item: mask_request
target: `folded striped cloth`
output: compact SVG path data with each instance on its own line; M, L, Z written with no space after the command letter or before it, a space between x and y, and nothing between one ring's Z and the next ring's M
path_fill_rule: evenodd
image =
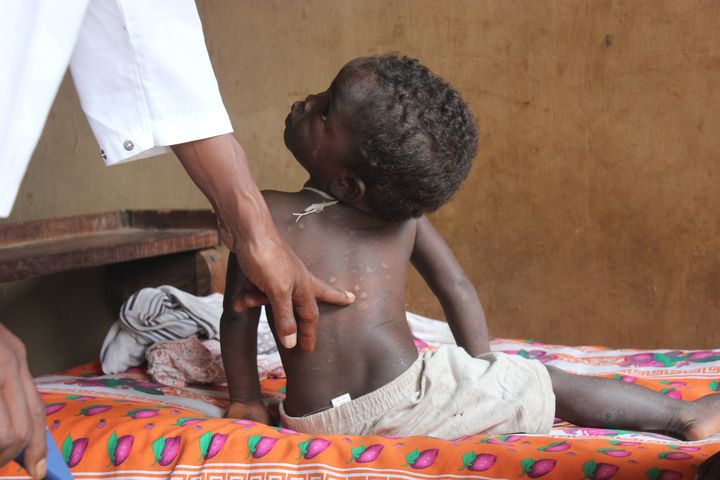
M198 297L171 286L161 286L157 288L145 288L133 294L121 307L118 321L114 323L104 340L100 355L103 371L107 374L124 372L131 367L141 365L145 360L145 349L156 342L181 339L196 335L206 339L219 339L219 324L222 311L222 295L216 294L206 297Z

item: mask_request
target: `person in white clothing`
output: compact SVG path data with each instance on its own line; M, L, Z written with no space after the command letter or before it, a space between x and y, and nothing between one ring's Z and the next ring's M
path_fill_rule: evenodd
M81 103L100 148L100 155L108 165L155 155L171 149L214 208L220 221L222 241L235 253L239 265L249 280L234 302L238 310L269 302L274 309L276 329L285 346L292 349L298 341L304 350L313 350L318 316L317 300L346 306L354 301L353 293L340 291L311 275L278 235L263 199L252 179L243 149L232 135L232 130L208 56L196 7L192 1L162 0L145 1L137 0L25 0L5 3L0 21L0 218L8 216L63 75L69 64ZM0 323L0 449L0 466L24 451L29 472L35 478L45 477L44 409L32 382L23 343ZM292 311L297 311L299 326Z

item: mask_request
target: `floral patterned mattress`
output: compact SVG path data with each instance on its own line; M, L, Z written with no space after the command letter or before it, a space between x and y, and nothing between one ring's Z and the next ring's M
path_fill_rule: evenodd
M660 480L693 479L699 463L720 449L720 435L700 442L683 442L660 434L578 427L559 421L548 435L471 436L450 441L421 436L412 437L308 435L246 421L221 418L228 399L222 386L175 388L153 383L141 368L119 375L100 375L99 363L90 363L59 374L35 379L47 408L47 424L75 478L192 479L213 480L248 479L391 479L466 478L493 479L539 478L550 479L639 479ZM536 359L571 372L617 378L653 389L673 397L691 400L717 391L720 387L720 351L645 351L547 345L525 340L494 339L492 349ZM269 402L276 403L283 399L284 379L263 379L263 393ZM0 469L0 478L28 478L25 471L13 462ZM417 340L419 350L434 347Z

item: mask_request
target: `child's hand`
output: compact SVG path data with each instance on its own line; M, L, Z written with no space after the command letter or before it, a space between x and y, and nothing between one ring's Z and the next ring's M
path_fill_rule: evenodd
M250 420L268 425L273 425L273 420L269 410L262 401L252 402L242 402L232 401L225 415L226 418L234 418Z

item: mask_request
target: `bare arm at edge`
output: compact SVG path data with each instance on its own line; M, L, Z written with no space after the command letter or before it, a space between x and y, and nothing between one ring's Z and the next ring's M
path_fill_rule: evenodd
M462 347L473 357L490 351L487 325L483 308L473 285L468 279L449 247L425 216L418 219L415 244L411 259L413 265L421 275L440 302L447 320L457 344Z

